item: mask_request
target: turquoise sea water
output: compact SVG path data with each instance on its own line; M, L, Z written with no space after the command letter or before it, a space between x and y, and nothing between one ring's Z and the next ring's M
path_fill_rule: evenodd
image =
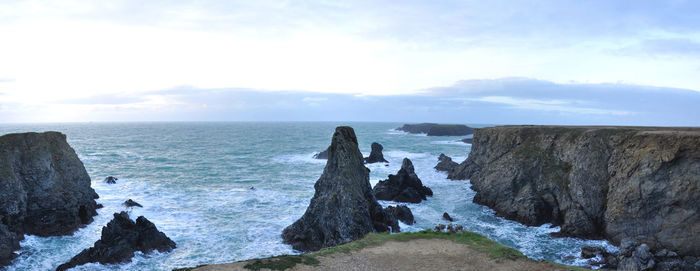
M579 256L581 245L599 245L615 250L606 241L587 241L571 238L553 238L548 234L559 230L548 226L529 227L497 217L488 208L472 203L473 194L468 181L453 181L446 179L446 174L433 169L441 152L460 162L466 158L471 146L457 141L464 137L431 137L407 134L393 130L402 123L258 122L238 122L233 123L95 123L73 124L0 124L0 134L33 131L59 131L67 134L69 143L79 155L93 181L92 186L100 196L97 201L106 207L99 210L94 222L70 236L48 237L25 236L19 256L7 270L52 270L98 240L103 226L119 211L129 211L132 218L143 215L177 243L177 248L171 253L137 254L130 263L112 265L86 264L73 270L162 270L213 263L222 263L254 258L297 253L281 241L280 232L303 214L314 192L313 185L322 172L325 161L311 158L314 153L325 149L330 143L334 128L339 125L349 125L355 129L362 153L368 156L371 142L380 142L384 147L384 155L390 164L369 164L371 185L397 172L404 157L411 159L422 182L434 191L434 196L419 204L408 204L418 222L414 226L401 225L403 231L416 231L444 223L442 213L447 212L455 219L455 223L519 250L531 258L551 260L561 263L583 265L587 261L569 256ZM141 203L144 208L126 208L120 204L129 198ZM109 174L119 178L118 184L110 185L102 182ZM397 203L380 201L385 207Z

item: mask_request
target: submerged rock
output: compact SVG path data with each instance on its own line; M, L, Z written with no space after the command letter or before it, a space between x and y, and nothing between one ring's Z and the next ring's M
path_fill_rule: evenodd
M453 161L450 157L445 155L441 153L438 159L440 161L439 162L434 168L439 171L444 171L449 173L453 171L459 164Z
M415 134L420 133L426 134L429 136L460 136L472 134L474 129L462 124L447 124L425 123L418 124L405 124L401 127L395 129L397 130Z
M389 161L385 160L382 153L383 147L381 144L374 142L371 145L371 152L369 156L370 157L365 158L365 163L387 162Z
M135 251L140 251L144 253L149 253L155 250L162 252L168 252L177 247L176 244L163 233L159 231L154 224L142 216L138 217L135 222L131 220L126 212L114 213L114 217L102 230L101 239L95 242L93 247L84 250L74 257L68 262L60 265L56 270L59 271L66 270L82 264L93 262L104 264L127 262L133 257Z
M133 201L132 199L130 199L126 200L123 204L124 206L129 207L143 207L142 205L137 202Z
M67 142L65 135L57 132L46 132L44 133L32 133L10 134L0 136L0 267L16 256L12 251L19 248L18 241L25 234L44 236L69 235L80 227L91 222L96 214L95 191L90 187L91 179L77 155Z
M328 159L328 151L330 147L327 148L327 149L319 153L313 155L313 158L316 159Z
M118 179L118 178L111 176L109 176L104 179L104 181L105 183L110 184L116 184L116 182Z
M410 209L405 205L397 205L396 207L392 206L386 207L386 211L399 220L408 225L412 225L415 223L415 219Z
M369 180L369 170L365 167L362 155L358 147L357 139L354 130L350 127L341 126L336 128L331 145L328 150L328 161L321 176L314 185L315 193L306 211L301 218L283 230L282 237L284 242L291 245L294 249L302 251L313 251L326 247L339 245L360 238L370 232L391 230L398 231L398 224L396 219L379 205L372 192Z
M389 200L399 202L419 203L421 200L425 200L427 196L433 196L431 188L425 187L415 173L412 163L408 158L404 158L401 168L396 175L389 175L387 180L379 181L374 187L373 191L377 199L382 200Z

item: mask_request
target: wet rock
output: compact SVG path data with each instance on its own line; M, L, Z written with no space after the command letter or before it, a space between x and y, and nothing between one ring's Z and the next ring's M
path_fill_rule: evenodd
M457 124L447 124L425 123L418 124L404 124L402 127L396 128L396 130L403 131L410 133L419 134L421 133L426 134L429 136L461 136L471 134L473 133L474 129L469 127L465 125Z
M109 176L104 179L104 181L105 183L110 184L116 184L116 182L118 179L118 178L111 176Z
M350 127L341 126L336 128L331 145L328 150L328 161L321 176L314 185L315 193L304 215L298 220L283 230L282 237L284 242L291 245L294 249L302 251L313 251L326 247L339 245L362 237L369 232L374 232L391 230L398 231L398 221L378 204L372 192L369 180L369 170L364 165L364 160L358 146L357 140L354 130Z
M453 161L450 157L445 155L441 153L438 159L439 162L434 168L439 171L444 171L449 173L453 171L459 164Z
M314 154L313 158L316 159L328 159L328 152L330 147L329 146L326 150L319 152L321 153Z
M635 248L630 256L621 256L618 267L621 270L653 270L655 263L653 256L646 244L642 244Z
M581 248L581 257L585 259L592 258L603 254L604 249L599 247L585 246Z
M10 259L15 257L12 251L19 248L17 241L25 234L44 236L69 235L80 227L91 222L96 214L95 191L90 187L91 179L74 150L68 145L65 135L57 132L46 132L44 133L32 133L10 134L0 136L0 225L0 267Z
M401 168L396 175L389 175L387 180L379 181L374 187L373 191L377 199L382 200L389 200L399 202L419 203L421 200L425 200L427 196L431 196L434 194L430 188L423 186L421 181L414 172L414 168L411 161L407 158L404 158Z
M136 202L131 199L127 199L122 205L126 206L127 207L143 207L142 205L137 202Z
M506 126L475 129L474 141L468 158L447 176L452 179L469 179L476 194L473 201L493 208L497 215L529 225L553 224L562 227L559 235L593 239L605 238L615 244L628 237L646 244L653 251L668 249L682 256L700 254L700 235L695 233L700 220L696 206L700 206L700 182L696 181L700 173L700 128L640 127L575 127L553 126Z
M79 265L92 262L103 264L126 262L130 261L133 256L135 251L140 251L144 253L149 253L155 250L162 252L168 252L177 247L176 244L163 233L159 231L154 224L142 216L138 217L135 222L131 220L126 212L114 213L114 217L102 230L101 239L95 242L93 247L84 250L74 257L68 262L60 265L56 270L60 271L69 269Z
M459 140L464 143L471 144L473 143L473 138L466 138Z
M443 215L443 219L447 220L451 222L454 221L452 217L446 212L444 212Z
M414 217L410 209L405 205L397 205L396 207L392 206L387 207L386 210L389 213L394 217L399 220L408 225L412 225L416 222L415 221Z
M382 152L383 148L383 147L380 143L373 142L371 145L371 152L369 156L370 157L365 158L365 163L369 163L384 162L388 163L388 161L384 159Z

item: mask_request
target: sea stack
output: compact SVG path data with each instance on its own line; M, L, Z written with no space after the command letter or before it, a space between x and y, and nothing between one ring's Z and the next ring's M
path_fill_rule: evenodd
M291 245L294 249L302 251L314 251L326 247L339 245L360 238L368 233L391 230L398 231L398 222L394 217L387 213L375 199L369 181L369 170L365 167L354 130L350 127L342 126L336 128L331 144L328 150L328 161L321 176L314 185L315 193L306 211L300 219L283 230L282 237L284 242Z
M634 240L634 244L645 244L652 253L667 250L684 257L700 257L700 154L700 128L639 127L505 126L476 129L472 149L467 160L460 164L449 177L456 179L469 179L476 194L473 201L493 208L498 215L530 225L549 223L561 226L561 235L589 238L605 238L618 245L624 239ZM657 257L656 264L664 264Z
M383 146L379 143L373 142L371 145L371 152L369 156L370 157L365 158L365 163L371 163L384 162L388 163L388 161L384 159L382 151L383 150Z
M69 235L80 227L91 222L96 214L96 203L94 199L98 197L91 187L91 179L75 152L68 144L65 135L57 132L47 132L43 133L31 133L9 134L0 137L0 266L8 264L15 256L12 251L19 248L19 241L24 234L44 236Z
M425 197L434 195L431 189L423 185L421 181L415 173L412 162L408 158L404 158L401 168L396 175L389 175L387 180L379 181L374 187L373 191L377 199L382 200L389 200L399 202L419 203L427 198Z
M93 247L84 250L74 257L68 262L60 265L56 270L61 271L91 262L96 262L102 264L128 262L135 255L134 251L140 251L144 253L149 253L155 250L162 252L168 252L177 247L176 244L162 232L158 231L155 225L143 216L138 217L135 222L131 220L126 212L114 213L114 217L102 230L101 239L95 242Z

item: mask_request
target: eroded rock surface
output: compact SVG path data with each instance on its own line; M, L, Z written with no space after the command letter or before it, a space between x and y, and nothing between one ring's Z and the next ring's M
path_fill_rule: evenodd
M392 206L387 207L386 210L388 212L394 217L404 223L408 225L411 225L415 223L415 219L413 215L411 210L405 205L397 205L396 207Z
M56 270L60 271L64 270L88 263L93 262L104 264L126 262L130 261L133 256L135 251L140 251L144 253L149 253L155 250L162 252L168 252L176 248L176 244L162 232L158 231L155 225L143 216L139 216L134 223L126 212L114 213L114 218L103 228L100 240L96 241L93 247L84 250L77 255L73 257L70 261L59 266Z
M438 158L438 164L434 167L436 170L451 173L459 164L453 161L450 157L446 155L441 153L439 157Z
M342 126L336 128L331 145L328 150L328 161L321 176L314 185L315 193L306 211L301 218L282 231L282 237L285 243L292 245L294 249L302 251L313 251L326 247L339 245L359 238L370 232L386 231L390 229L398 231L398 221L376 201L369 182L369 170L365 167L362 155L358 147L357 139L354 130L350 127Z
M69 235L80 227L91 222L95 214L97 193L90 187L90 177L73 149L68 145L65 135L57 132L46 132L44 133L31 133L9 134L0 136L0 225L0 266L8 264L8 260L15 257L12 251L19 248L18 241L26 234L42 236Z
M473 201L494 208L498 215L530 225L539 225L550 222L561 227L561 235L589 238L605 238L616 244L629 237L647 245L652 252L666 249L697 258L700 253L700 166L700 128L634 127L572 127L550 126L507 126L476 129L471 154L448 177L454 179L470 179L476 194Z
M373 142L371 145L371 152L369 156L365 158L365 163L371 163L384 162L388 163L388 161L384 159L382 151L383 150L383 146L379 143Z
M434 195L431 189L423 185L421 181L415 173L412 162L408 158L404 158L401 168L396 175L389 175L387 180L379 181L374 187L373 192L377 199L382 200L389 200L399 202L403 202L418 203L427 198L425 197Z

